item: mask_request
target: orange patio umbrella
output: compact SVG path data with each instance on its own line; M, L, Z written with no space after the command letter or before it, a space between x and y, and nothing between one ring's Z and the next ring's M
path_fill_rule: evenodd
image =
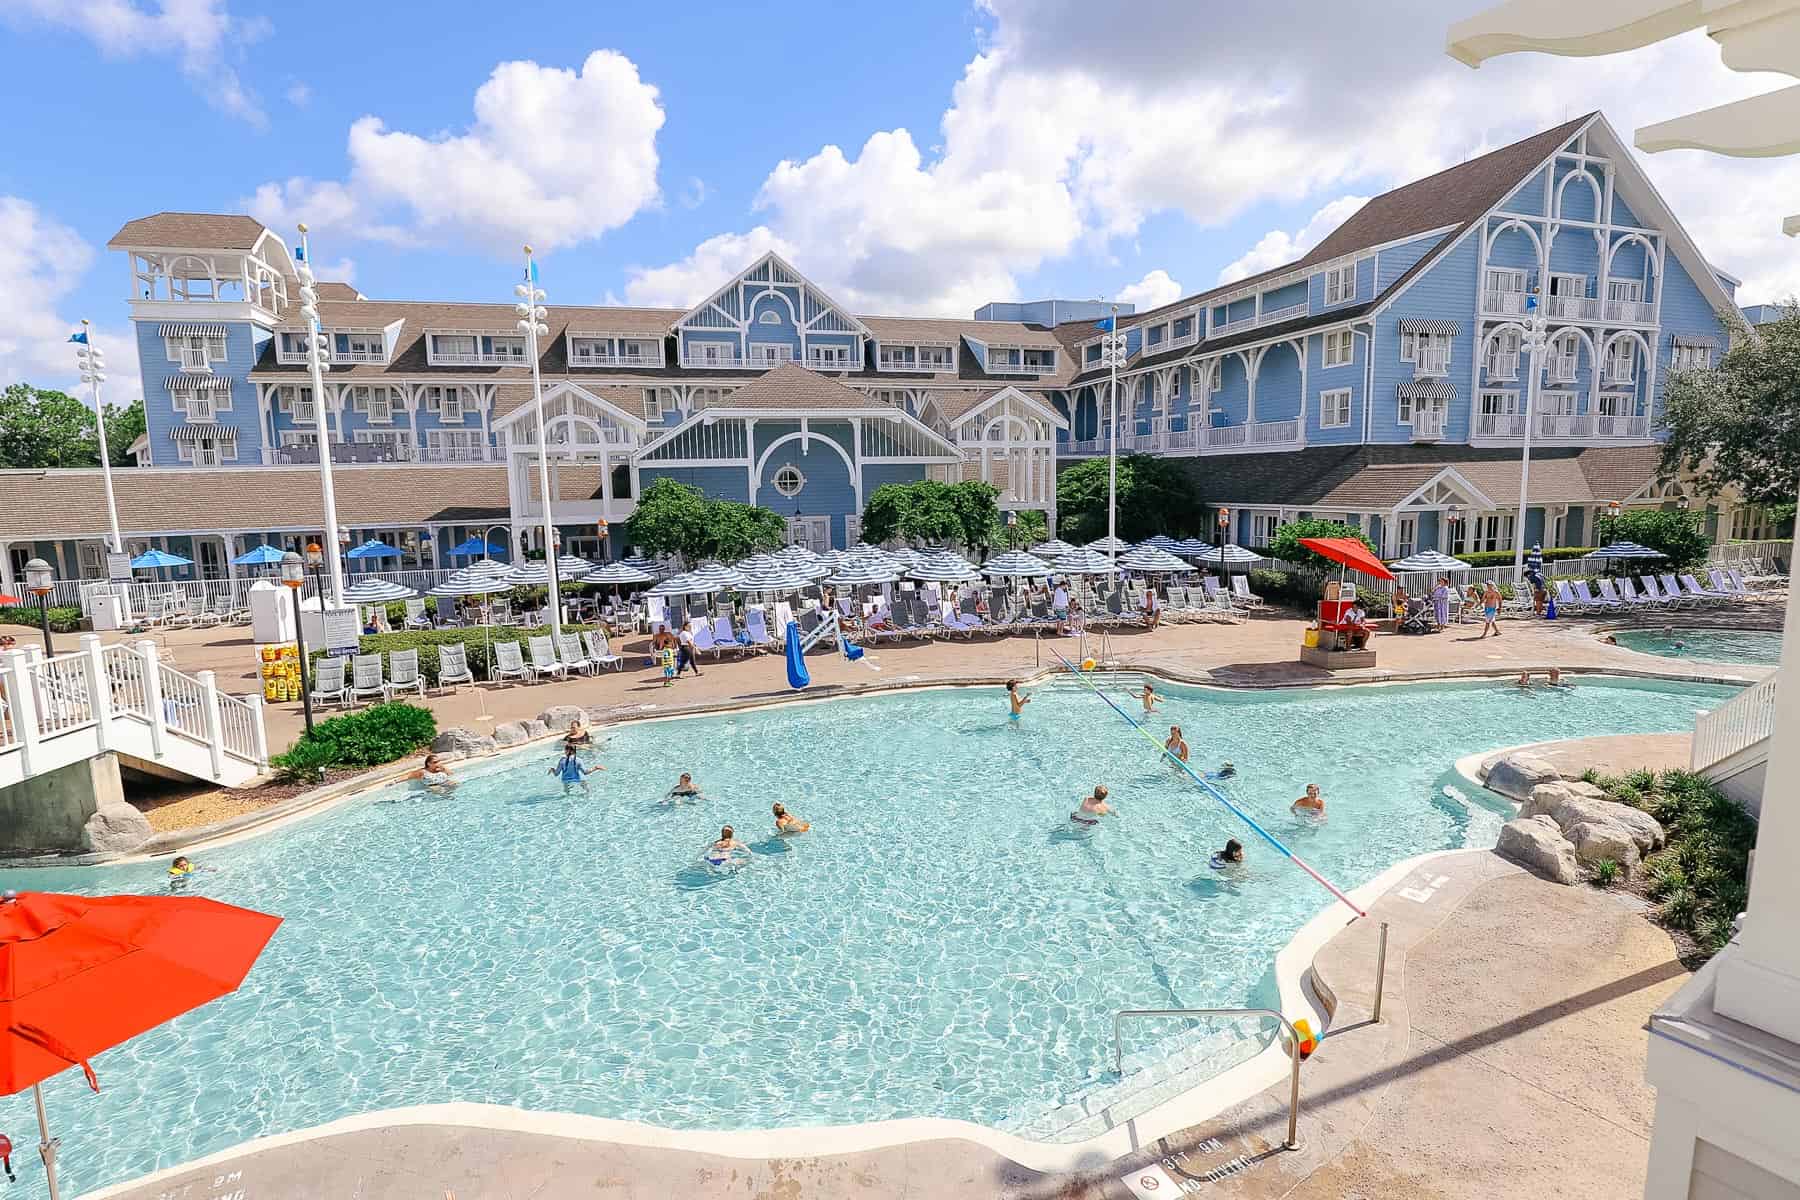
M55 1141L50 1138L40 1085L44 1078L78 1065L95 1091L99 1085L88 1059L237 988L282 919L197 896L85 896L9 891L0 897L0 1095L33 1089L50 1196L56 1200Z

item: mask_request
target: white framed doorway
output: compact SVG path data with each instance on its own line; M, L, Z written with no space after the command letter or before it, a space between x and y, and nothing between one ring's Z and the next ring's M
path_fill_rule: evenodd
M788 543L799 545L816 553L831 549L830 516L795 516L788 519Z

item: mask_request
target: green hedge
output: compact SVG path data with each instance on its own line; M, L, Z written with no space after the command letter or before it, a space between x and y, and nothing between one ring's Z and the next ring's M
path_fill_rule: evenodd
M366 709L321 721L283 753L272 757L272 765L287 778L312 780L325 768L378 766L408 756L431 742L436 733L436 718L429 709L400 702L377 704Z
M53 606L47 609L51 631L58 633L72 633L80 630L83 618L81 609L77 606ZM0 606L0 624L10 624L41 628L43 618L39 608L34 605Z
M386 634L362 635L359 640L359 653L370 654L417 648L419 652L419 669L428 687L437 687L439 664L437 646L462 643L466 648L466 658L471 671L479 681L489 679L489 646L505 641L520 642L522 655L529 661L529 651L525 644L528 637L548 633L547 629L524 630L496 627L489 631L479 628L455 628L403 631ZM593 625L563 624L564 632L571 633L598 628ZM328 653L324 651L309 650L309 657L314 664Z

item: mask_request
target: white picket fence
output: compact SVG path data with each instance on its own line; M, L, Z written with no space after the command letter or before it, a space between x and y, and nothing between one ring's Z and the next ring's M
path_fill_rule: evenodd
M1697 718L1691 752L1691 769L1698 773L1768 739L1773 729L1777 675L1772 675L1728 700L1717 708Z

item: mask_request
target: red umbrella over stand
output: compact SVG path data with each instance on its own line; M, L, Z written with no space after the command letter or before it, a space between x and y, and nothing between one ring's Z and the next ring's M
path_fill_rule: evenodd
M40 1085L44 1078L78 1065L96 1092L99 1086L89 1058L238 988L282 919L197 896L86 896L10 891L0 897L0 1095L33 1089L50 1196L58 1200L55 1164L57 1141L50 1138Z

